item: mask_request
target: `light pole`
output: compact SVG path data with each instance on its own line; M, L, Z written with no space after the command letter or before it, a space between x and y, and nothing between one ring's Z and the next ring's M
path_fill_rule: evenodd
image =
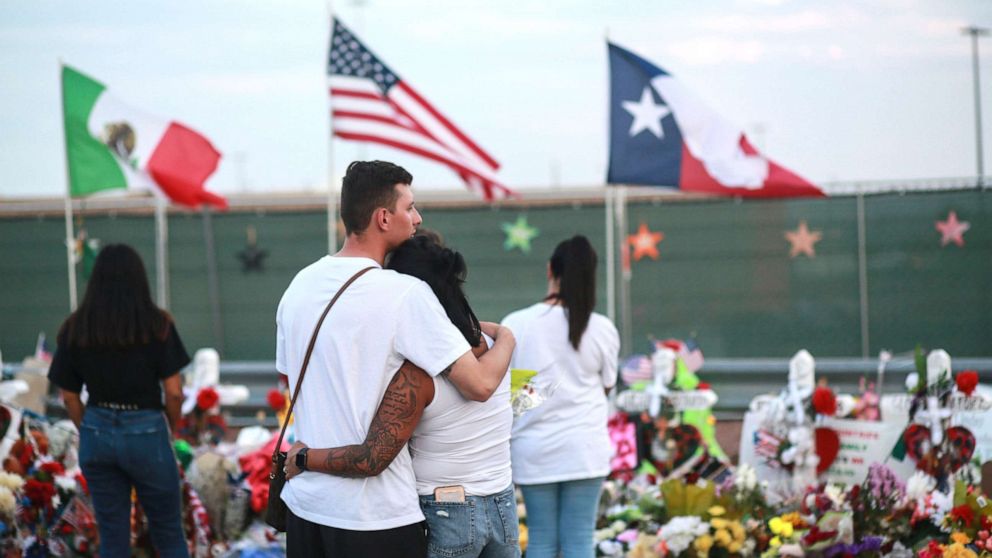
M975 114L976 140L977 182L978 187L984 187L984 181L981 108L978 40L980 36L988 36L991 31L987 28L983 28L973 25L968 27L962 28L962 34L971 36Z

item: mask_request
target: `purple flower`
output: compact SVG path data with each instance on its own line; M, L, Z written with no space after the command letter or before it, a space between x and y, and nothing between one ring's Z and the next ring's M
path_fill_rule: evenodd
M862 553L876 553L880 551L882 542L882 537L865 537L861 542L852 544L838 543L826 548L823 554L825 558L834 558L838 556L850 555L857 556Z
M869 468L867 482L869 492L876 501L897 500L902 498L905 493L905 483L886 465L879 463L873 463Z

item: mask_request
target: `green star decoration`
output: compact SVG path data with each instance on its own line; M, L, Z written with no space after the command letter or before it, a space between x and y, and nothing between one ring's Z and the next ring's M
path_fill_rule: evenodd
M531 240L539 235L539 230L527 224L526 216L518 216L514 223L504 223L500 226L506 235L503 248L507 251L511 251L515 248L519 248L523 253L529 253L531 249Z

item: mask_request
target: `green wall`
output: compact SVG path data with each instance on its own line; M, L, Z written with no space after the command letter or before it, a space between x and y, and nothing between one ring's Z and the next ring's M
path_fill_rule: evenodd
M627 228L633 233L641 222L664 234L658 261L645 258L631 263L630 281L632 348L643 353L650 338L696 336L708 357L788 356L804 346L817 356L857 356L861 354L857 198L752 202L720 201L630 203ZM956 356L992 356L992 193L966 191L865 197L866 245L871 354L883 348L904 352L917 344L944 348ZM545 263L558 241L577 233L586 234L600 253L599 310L605 313L605 235L603 206L570 204L521 208L423 209L425 225L442 233L450 245L464 253L469 264L468 294L481 319L497 320L509 312L537 301L545 294ZM321 211L287 213L272 211L213 215L224 338L225 360L266 360L274 357L274 314L281 293L297 271L326 252L325 214ZM39 330L53 336L68 310L63 217L0 218L0 347L6 361L16 361L31 353ZM215 345L209 302L203 222L199 213L182 213L169 216L171 308L189 350ZM142 253L154 291L154 229L152 216L105 215L84 218L90 236L104 243L129 242ZM502 225L522 215L539 230L530 253L504 250ZM795 229L801 219L821 235L815 258L789 257L785 231ZM934 224L953 210L971 225L963 246L942 246ZM256 228L258 247L268 252L262 272L245 273L236 254L245 247L247 226Z

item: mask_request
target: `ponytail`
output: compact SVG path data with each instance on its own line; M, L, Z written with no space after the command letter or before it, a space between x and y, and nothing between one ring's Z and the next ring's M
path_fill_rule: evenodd
M558 292L553 296L565 309L569 327L568 337L571 345L577 350L589 322L590 317L596 303L595 296L595 276L597 257L588 239L580 234L560 243L556 248L550 260L551 275L560 282Z

